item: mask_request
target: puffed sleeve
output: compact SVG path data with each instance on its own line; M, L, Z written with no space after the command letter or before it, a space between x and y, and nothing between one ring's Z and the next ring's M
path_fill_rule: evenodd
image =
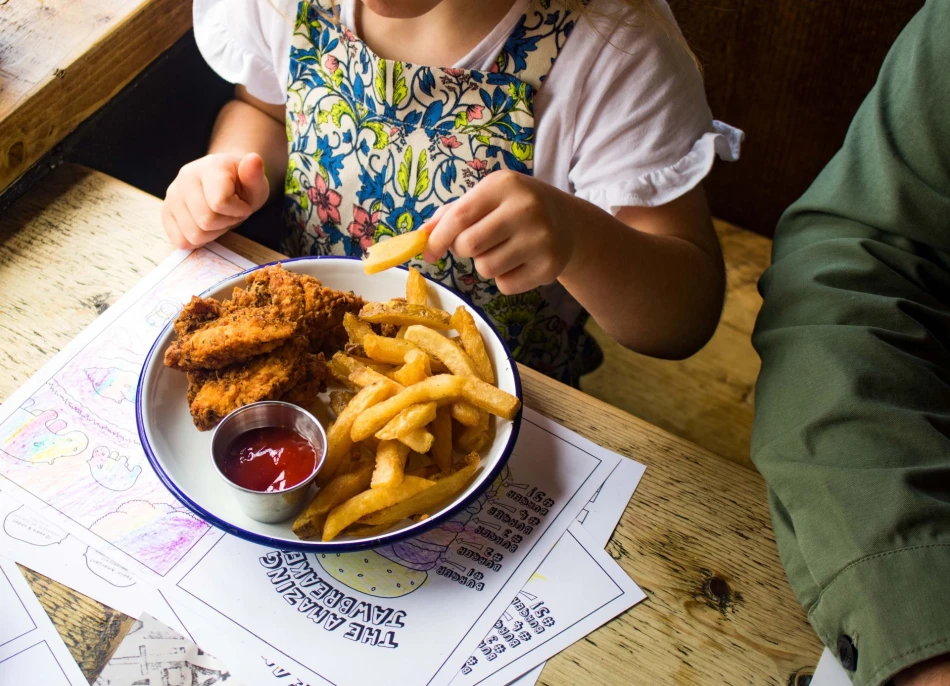
M685 50L676 44L654 19L625 15L613 0L591 2L591 18L580 18L538 96L544 112L539 132L538 166L551 165L566 170L572 193L612 213L625 206L657 206L670 202L698 185L711 169L716 156L729 161L739 158L743 132L712 119L699 70ZM554 137L558 145L542 145L542 138Z
M288 65L296 2L284 0L268 2L253 0L193 0L193 18L195 38L201 54L212 69L226 81L245 86L251 95L272 105L285 103Z

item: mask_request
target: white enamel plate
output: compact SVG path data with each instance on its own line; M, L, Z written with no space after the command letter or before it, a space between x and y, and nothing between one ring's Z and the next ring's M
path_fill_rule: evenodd
M149 462L159 477L184 506L208 522L232 534L262 545L315 552L343 552L380 546L418 535L439 525L465 507L488 487L500 472L512 452L521 422L521 413L512 421L496 418L496 435L493 445L483 452L480 470L474 482L451 504L420 522L407 521L386 534L371 538L340 537L330 542L302 541L291 530L292 520L276 524L261 524L243 514L228 487L215 472L210 455L211 431L201 432L195 428L186 403L186 378L184 373L163 366L164 353L174 336L170 322L152 346L140 377L136 402L138 433ZM343 291L353 291L368 301L384 301L404 296L408 270L392 269L370 276L365 275L360 260L350 258L312 257L282 261L287 270L315 276L326 286ZM473 314L497 374L499 388L522 398L518 371L507 347L483 313L465 302L458 294L432 281L427 281L430 303L452 313L459 305L465 305ZM227 299L235 286L244 285L245 271L216 285L202 295ZM326 425L328 412L319 418Z

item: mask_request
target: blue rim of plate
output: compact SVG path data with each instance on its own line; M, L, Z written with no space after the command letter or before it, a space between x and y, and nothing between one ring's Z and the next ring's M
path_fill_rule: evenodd
M142 401L145 373L157 351L159 343L174 324L174 319L170 320L155 339L143 364L137 385L136 400L136 422L138 435L147 459L153 470L169 491L189 510L213 526L230 534L257 544L281 549L315 553L343 553L376 548L418 536L435 528L467 507L491 485L508 462L519 436L523 410L522 386L518 369L505 340L481 308L471 303L459 292L425 277L434 284L459 296L473 312L485 322L500 342L511 365L516 395L522 402L518 412L512 421L511 435L497 463L474 491L444 511L406 528L366 540L330 542L280 539L250 531L226 521L206 510L182 492L161 466L151 447L145 432ZM360 262L361 258L346 256L305 256L274 261L241 271L218 282L201 293L199 297L204 297L227 282L269 266L301 261L326 260L346 260ZM409 271L406 266L400 264L399 269Z

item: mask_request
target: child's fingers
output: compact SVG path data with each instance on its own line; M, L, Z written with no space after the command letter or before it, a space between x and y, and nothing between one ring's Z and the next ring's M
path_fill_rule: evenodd
M210 233L214 233L231 228L238 223L240 219L216 213L208 206L202 182L200 178L196 183L188 185L182 191L184 203L193 222L199 230Z
M441 258L454 243L458 235L487 215L494 207L492 195L477 192L480 187L476 186L463 197L447 206L445 211L431 231L423 257L427 262L434 262Z
M456 257L465 258L477 257L495 248L511 238L512 231L510 222L505 222L500 212L496 211L491 213L460 233L450 247L451 251Z
M167 220L166 229L173 244L178 248L191 249L202 245L194 239L200 232L194 227L186 210L182 204L174 205L166 202L162 208L164 216Z
M236 172L235 167L210 169L204 172L200 181L202 187L205 203L214 213L238 220L246 219L255 210L248 203L238 195L238 183L235 176Z
M215 240L229 231L230 227L214 230L205 230L196 222L187 207L179 205L172 208L173 216L184 237L191 245L191 247L200 247Z
M187 249L193 247L189 241L185 238L180 229L169 208L168 202L163 202L160 210L160 214L165 231L170 243L175 247L179 249Z
M486 278L496 278L514 270L526 262L524 252L516 240L505 240L504 242L488 251L479 255L475 259L475 268L480 275Z
M262 157L256 153L249 153L242 158L238 165L238 195L255 211L264 205L269 195L269 183L266 177Z
M540 285L537 281L528 264L521 264L520 266L496 278L495 283L501 293L505 295L514 295L528 291Z

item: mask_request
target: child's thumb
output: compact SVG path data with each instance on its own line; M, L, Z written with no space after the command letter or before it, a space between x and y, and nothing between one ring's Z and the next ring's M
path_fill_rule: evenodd
M256 153L249 153L242 158L238 166L238 195L244 200L255 210L260 208L265 202L269 195L269 184L264 171L264 164L260 155Z

